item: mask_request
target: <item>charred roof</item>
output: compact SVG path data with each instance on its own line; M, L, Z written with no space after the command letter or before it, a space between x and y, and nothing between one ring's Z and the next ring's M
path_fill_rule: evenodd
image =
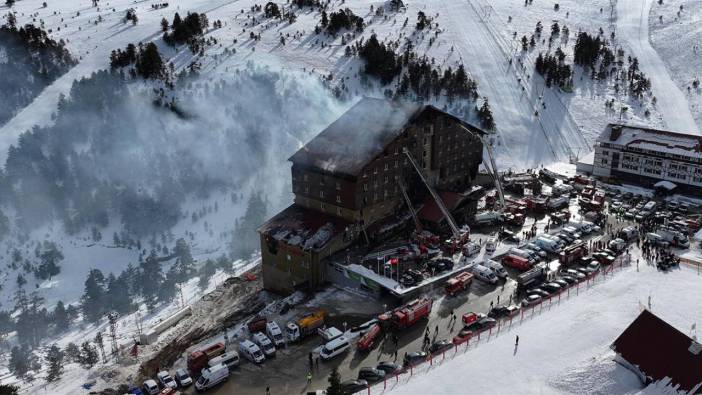
M415 120L427 110L444 115L483 135L483 131L465 122L430 105L365 97L357 103L296 152L289 160L295 164L319 169L326 172L356 177L364 167L377 156Z

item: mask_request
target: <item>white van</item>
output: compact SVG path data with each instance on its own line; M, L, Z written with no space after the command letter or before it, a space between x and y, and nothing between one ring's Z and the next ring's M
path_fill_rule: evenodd
M594 225L592 222L586 221L574 222L576 221L571 221L567 223L567 226L575 228L575 229L584 234L588 234L592 233L595 229Z
M510 254L515 255L528 260L532 264L539 260L539 257L537 253L533 251L524 249L514 248L515 247L508 249L508 254Z
M501 278L505 278L509 277L507 272L502 265L502 264L493 260L487 260L479 264L491 270L497 277Z
M276 349L272 342L264 333L260 332L253 333L253 342L257 344L264 353L266 357L271 357L276 355Z
M245 340L239 343L239 351L250 361L257 364L261 363L265 360L265 356L261 350L256 344L249 340Z
M479 264L472 267L472 272L477 279L493 284L495 284L498 282L498 278L492 270Z
M486 253L492 254L496 250L498 242L498 240L496 236L492 236L494 237L491 237L486 241L485 248Z
M275 321L269 321L266 325L266 333L271 340L272 340L276 347L280 347L285 343L282 331L278 325Z
M143 387L145 394L150 395L157 395L160 391L159 387L156 381L152 379L149 379L145 381L144 380Z
M348 340L344 335L325 344L322 348L319 355L324 360L328 360L336 356L341 354L349 349L350 345Z
M649 201L644 205L643 210L650 212L652 212L656 206L656 202L654 201Z
M229 376L229 369L226 365L222 364L218 364L204 369L202 369L200 378L196 381L195 385L196 391L204 391L214 387L218 384L227 380Z
M575 239L579 239L583 236L582 235L575 227L570 226L566 226L561 229L561 230Z
M228 351L219 356L215 357L208 361L208 366L213 367L219 364L225 364L228 368L232 368L238 366L240 362L240 358L238 352L231 350L233 351Z
M472 256L479 253L481 249L480 245L474 242L469 242L464 245L462 249L462 252L464 256Z

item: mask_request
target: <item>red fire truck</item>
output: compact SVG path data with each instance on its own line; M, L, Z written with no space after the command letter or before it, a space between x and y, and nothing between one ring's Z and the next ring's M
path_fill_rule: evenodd
M510 254L502 257L502 265L524 271L529 270L531 266L528 259L515 255Z
M360 351L366 351L370 350L373 346L376 340L381 332L380 324L373 324L363 336L359 340L357 344L357 349Z
M412 301L391 311L383 313L379 316L379 320L384 327L387 327L391 325L398 329L404 329L414 324L423 318L428 318L432 308L433 300L427 297L423 297Z
M560 254L559 257L559 262L564 265L568 265L574 263L579 259L584 256L588 254L587 246L582 242L581 242L565 248Z
M468 288L471 283L474 275L468 272L463 272L448 280L445 285L445 290L448 295L453 296L457 293L462 291Z
M195 376L199 376L202 368L204 368L209 360L224 353L225 351L225 347L224 343L219 342L211 345L203 349L197 350L188 355L187 362L187 366L191 373Z

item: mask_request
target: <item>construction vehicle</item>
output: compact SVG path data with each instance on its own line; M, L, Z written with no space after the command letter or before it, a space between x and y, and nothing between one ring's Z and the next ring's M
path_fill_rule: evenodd
M582 257L586 256L588 253L587 247L584 242L582 242L566 247L559 255L559 262L563 265L568 265L576 262Z
M359 340L357 344L357 350L364 352L370 350L374 345L376 340L379 336L381 332L381 328L379 324L375 323L364 333Z
M424 298L416 299L395 309L382 314L378 317L380 322L383 327L388 329L393 326L396 329L404 329L414 324L424 318L428 318L432 308L433 300L427 297L422 297Z
M542 262L537 264L531 269L517 276L517 283L519 287L525 287L531 284L536 281L546 279L548 272L548 266Z
M203 349L197 350L190 353L187 358L187 363L188 369L193 376L198 376L203 368L206 367L208 362L213 358L223 354L225 351L225 345L221 342L210 345Z
M296 321L290 322L286 325L286 335L289 341L296 341L301 339L310 334L316 333L317 329L323 326L326 314L325 310L318 310L318 311L304 315Z
M454 296L458 293L465 290L469 287L472 282L474 275L468 272L463 272L448 280L445 285L445 290L447 295Z

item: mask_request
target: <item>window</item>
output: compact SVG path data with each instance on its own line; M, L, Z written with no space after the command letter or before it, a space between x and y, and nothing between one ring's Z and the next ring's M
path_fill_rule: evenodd
M384 182L386 185L389 181L389 178L390 177L386 176L384 178Z
M376 201L378 200L378 194L377 192L375 193L374 194L373 200Z
M399 148L397 145L394 149L394 154L397 155L399 154Z
M363 191L366 192L368 191L368 185L369 184L365 183L363 185Z
M325 203L321 203L320 207L321 209L321 211L325 211L326 209L326 205Z
M308 175L306 174L304 174L303 179L306 183L308 180Z
M384 190L384 199L387 199L388 195L388 190Z
M364 170L363 174L363 178L367 178L368 176L367 172Z
M305 194L309 194L309 187L307 186L306 185L304 189L305 193Z
M342 216L342 212L341 208L337 207L336 214L337 212L337 216Z
M336 190L340 190L341 188L341 186L339 182L336 182L335 187Z
M394 162L394 168L398 168L399 164L399 162L400 161L396 160Z
M340 195L336 195L336 201L337 203L341 203L341 199Z
M325 195L323 190L320 190L320 198L324 198L325 196L323 195Z
M377 174L378 173L378 169L376 166L374 169L374 174Z
M388 171L389 169L389 163L385 163L384 166L384 171Z

